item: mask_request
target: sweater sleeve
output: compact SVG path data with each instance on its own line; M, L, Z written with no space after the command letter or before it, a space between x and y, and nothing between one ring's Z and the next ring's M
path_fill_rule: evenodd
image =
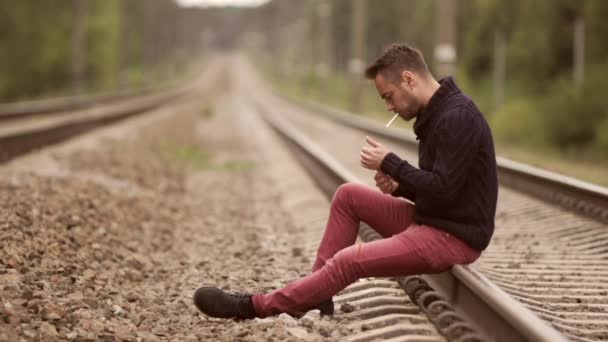
M435 135L437 143L435 147L435 162L431 170L418 169L393 153L389 153L383 161L380 168L398 182L404 190L416 196L430 196L442 200L453 200L457 195L464 184L475 157L478 146L481 129L475 120L475 116L463 109L452 112L447 112L443 118L437 123Z
M415 194L407 189L401 185L399 185L399 186L391 195L395 197L402 197L407 199L413 202L415 202Z

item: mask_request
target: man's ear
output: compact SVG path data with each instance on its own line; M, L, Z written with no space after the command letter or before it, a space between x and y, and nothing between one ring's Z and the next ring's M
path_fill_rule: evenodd
M416 80L414 74L411 72L407 70L403 70L401 74L402 83L406 84L409 88L413 88L416 84Z

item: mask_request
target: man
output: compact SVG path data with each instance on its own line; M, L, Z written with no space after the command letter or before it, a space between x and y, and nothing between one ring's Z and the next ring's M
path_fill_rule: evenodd
M467 264L476 260L489 243L494 229L494 218L498 191L495 155L491 133L486 121L471 99L460 91L451 77L437 82L430 73L421 53L417 50L406 45L393 45L386 49L380 58L366 70L366 77L374 81L377 90L390 111L395 112L406 121L415 118L414 130L419 140L419 170L371 138L366 137L369 146L362 148L360 157L362 166L376 171L375 180L380 191L358 184L344 184L337 190L332 201L328 222L311 274L271 293L250 295L228 293L214 287L201 287L195 292L194 301L199 310L212 317L239 318L266 317L284 312L294 314L317 308L324 314L333 314L334 308L332 296L350 284L363 277L390 277L443 272L455 264ZM365 222L385 238L362 244L355 244L360 221ZM400 196L415 202L414 206Z

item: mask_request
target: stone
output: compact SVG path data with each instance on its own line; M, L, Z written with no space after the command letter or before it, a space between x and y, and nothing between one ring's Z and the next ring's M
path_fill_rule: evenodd
M296 326L297 324L297 322L293 317L286 313L282 313L278 316L277 320L281 322L286 326Z
M95 309L99 307L99 301L94 297L87 297L83 299L82 302L83 303L89 306L90 308Z
M21 297L21 298L26 299L24 300L29 301L33 299L34 298L34 294L32 290L28 289L26 289L22 292Z
M38 313L41 309L43 302L42 300L38 299L33 299L29 301L28 301L26 305L28 309L32 310L34 313Z
M137 296L134 292L131 292L127 293L126 297L125 297L128 302L135 302L139 300L139 296Z
M315 310L311 310L306 313L302 318L306 318L314 320L319 320L321 316L320 311L321 310L316 309Z
M17 282L21 280L22 276L19 272L13 269L9 269L9 273L0 274L0 283Z
M138 331L140 332L137 332L137 341L144 342L153 342L160 341L160 338L157 336L149 332L142 331Z
M44 320L56 320L60 319L65 316L65 310L60 306L52 303L48 303L44 305L44 307L41 312L42 315Z
M330 337L335 340L341 340L343 335L342 334L339 329L336 329L331 332Z
M80 320L80 326L86 331L98 332L97 333L104 331L105 327L103 323L95 319L86 319L84 320Z
M126 317L127 315L126 311L121 307L118 305L113 305L112 309L112 313L114 316L121 317Z
M340 306L340 311L344 313L349 313L354 311L355 309L355 308L352 304L348 303L345 303Z
M76 301L82 301L84 298L84 296L82 292L80 291L75 291L75 292L68 294L67 297L69 300Z
M124 325L115 325L113 329L116 338L120 340L128 340L132 339L135 335L135 334L128 326Z
M199 340L197 336L192 334L190 334L183 338L183 341L188 342L198 342Z
M24 327L22 328L23 334L31 339L35 339L38 335L38 333L33 328L28 326L29 327Z
M5 285L1 288L3 294L9 297L17 297L20 295L21 291L21 282L8 282L4 284Z
M57 335L57 331L55 327L47 322L42 322L39 327L39 331L42 338L45 339L52 339L56 337Z
M46 317L47 320L51 320L52 321L61 319L61 318L57 313L53 312L49 313Z
M13 303L9 302L5 302L3 305L3 310L0 310L0 313L4 313L9 315L10 316L19 316L23 315L25 310L22 306L14 305Z
M297 338L302 339L309 339L309 334L307 330L303 328L299 327L291 327L286 329L288 333Z

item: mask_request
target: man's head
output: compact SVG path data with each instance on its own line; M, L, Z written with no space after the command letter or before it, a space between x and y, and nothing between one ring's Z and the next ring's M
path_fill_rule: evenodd
M382 56L366 69L365 74L366 78L373 80L379 94L385 102L388 110L397 113L405 120L412 120L428 102L438 84L434 79L429 70L420 51L407 45L399 44L394 44L386 48Z

